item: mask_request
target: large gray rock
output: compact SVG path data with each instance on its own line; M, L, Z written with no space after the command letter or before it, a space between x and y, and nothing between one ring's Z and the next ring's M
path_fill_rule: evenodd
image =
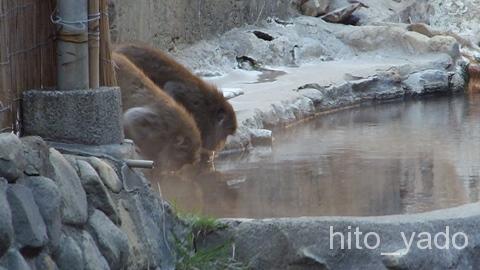
M31 176L42 176L52 178L54 174L53 167L49 160L49 147L42 138L34 136L28 137L22 137L21 140L23 144L23 149L26 162L26 165L24 169L24 174Z
M12 218L11 213L10 206L7 200L6 191L8 186L5 179L0 178L0 257L3 256L10 246L13 240L14 230L13 231Z
M81 248L73 238L65 235L62 235L60 242L60 247L55 259L59 269L80 270L85 270L84 264L84 260Z
M228 242L233 239L236 257L254 269L338 269L342 270L365 269L373 270L400 269L474 269L478 266L480 253L480 233L479 229L480 211L480 204L476 203L454 208L418 214L377 217L316 217L251 220L225 220L229 227L225 230L220 230L206 236L207 241L197 240L197 247L202 248ZM436 245L434 239L438 233L448 234L449 241L448 250L445 246L445 236L439 235ZM431 235L431 248L426 248L426 235ZM405 238L412 241L411 248L406 250ZM355 233L358 227L360 234L357 243ZM465 235L469 239L466 246ZM351 237L349 242L348 237L349 232ZM351 248L347 247L351 242Z
M106 186L110 188L113 192L117 193L121 191L123 185L114 169L107 163L104 161L100 159L95 157L90 157L92 158L88 158L88 162L93 166Z
M11 133L0 133L0 177L6 178L9 182L13 182L22 175L23 170L25 165L25 161L23 153L23 147L22 143L19 138L15 135Z
M54 168L55 175L53 179L59 188L62 198L62 215L64 224L77 225L84 225L87 221L88 217L87 210L87 201L85 192L82 186L81 181L71 164L55 149L50 149L50 161Z
M113 224L107 216L102 212L98 210L95 210L89 219L89 229L96 241L101 252L108 262L111 269L125 269L129 258L129 248L127 235Z
M105 258L103 257L95 243L94 239L92 237L88 232L84 231L79 231L75 229L68 232L72 237L78 244L81 250L84 264L84 270L110 270L109 266Z
M426 70L411 74L404 82L406 89L407 93L413 95L418 95L427 94L435 92L446 92L450 90L449 74L445 71L441 70Z
M49 255L45 253L41 253L40 255L35 258L35 266L37 270L59 270L59 269L56 264L50 256L51 255Z
M87 162L83 160L78 160L77 163L80 177L83 186L87 194L87 198L88 202L91 207L99 209L105 213L111 220L117 224L121 223L114 203L107 189L100 178L98 174L92 166Z
M45 223L49 240L48 244L52 251L56 250L59 244L61 233L62 224L61 205L62 199L57 185L50 179L43 177L27 177L19 182L30 188L33 194L33 197L37 205Z
M12 212L12 217L15 234L15 243L21 248L27 247L32 248L40 248L47 244L48 238L45 223L34 200L31 190L25 186L20 184L16 184L9 187L7 191L7 196Z
M30 266L28 264L22 256L19 251L14 249L10 249L6 255L0 259L0 266L4 267L8 270L31 270Z

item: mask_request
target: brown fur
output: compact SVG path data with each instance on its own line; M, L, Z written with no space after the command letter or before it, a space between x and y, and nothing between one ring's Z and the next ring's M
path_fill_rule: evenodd
M424 23L411 23L413 24L408 25L407 30L416 32L424 35L431 38L435 36L440 36L438 35L446 36L450 36L456 39L457 41L462 47L467 48L478 50L479 49L477 45L476 45L472 42L451 31L441 31L434 29L430 26Z
M114 53L112 57L115 64L118 83L122 91L122 100L124 113L124 127L127 138L133 139L138 146L145 157L158 161L160 164L161 168L172 170L178 169L184 164L196 162L199 158L199 154L201 143L200 134L196 125L190 114L157 86L139 69L123 55Z
M232 107L216 87L207 83L193 74L189 70L161 51L147 46L129 44L117 48L116 51L126 56L147 75L150 79L178 102L184 106L193 116L201 133L202 144L205 149L212 150L217 150L222 147L228 135L233 134L236 130L237 126L235 113Z

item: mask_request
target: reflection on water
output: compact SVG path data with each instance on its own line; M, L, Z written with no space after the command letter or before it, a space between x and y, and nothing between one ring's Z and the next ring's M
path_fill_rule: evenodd
M349 110L324 116L311 122L277 134L272 150L216 161L216 172L203 172L190 177L183 176L164 176L160 181L163 193L169 200L175 201L180 208L217 217L277 217L343 215L363 216L421 212L458 205L479 200L480 164L480 94L469 98L463 97L450 97L376 105Z

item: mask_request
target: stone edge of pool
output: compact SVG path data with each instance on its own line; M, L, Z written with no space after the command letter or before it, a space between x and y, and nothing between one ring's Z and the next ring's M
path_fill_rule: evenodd
M231 241L231 255L247 264L253 269L471 269L480 263L480 202L451 208L423 213L373 217L315 217L256 219L221 219L222 223L227 224L226 228L211 232L198 240L198 247L205 248ZM424 249L427 245L428 234L431 238L431 248ZM360 234L357 242L355 234L357 227ZM344 236L342 250L340 233ZM449 241L447 246L444 238L447 234ZM468 238L468 245L463 248L465 244L465 237ZM379 247L370 250L377 242ZM351 241L347 240L350 231ZM351 242L351 250L347 247ZM373 233L378 235L378 241ZM406 248L410 242L410 249Z
M458 93L464 90L466 86L466 63L461 61L453 63L451 57L445 54L438 54L436 59L426 66L405 65L401 66L393 66L386 70L380 70L373 75L362 78L354 78L330 85L323 85L312 83L300 86L295 90L298 94L297 97L274 101L265 109L256 109L252 117L245 119L239 123L239 127L236 133L228 138L224 150L218 154L223 155L245 152L259 145L255 142L263 143L271 141L263 137L272 135L269 131L290 126L321 114L342 109L369 102L383 102L402 98L454 93Z

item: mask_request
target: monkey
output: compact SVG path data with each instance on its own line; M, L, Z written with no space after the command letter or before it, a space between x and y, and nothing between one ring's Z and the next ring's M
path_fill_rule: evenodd
M125 136L133 140L139 148L142 155L159 163L162 170L178 170L186 164L196 163L200 157L201 140L199 131L191 114L156 85L137 67L122 54L112 53L118 83L122 93L122 104L124 113L123 120Z
M125 56L144 72L153 82L167 93L176 101L185 107L193 116L201 134L202 145L203 149L209 151L208 155L212 152L220 150L224 145L227 137L235 133L237 126L236 116L232 105L224 98L223 93L218 90L217 87L204 81L164 52L148 46L133 44L125 44L116 48L116 52Z

